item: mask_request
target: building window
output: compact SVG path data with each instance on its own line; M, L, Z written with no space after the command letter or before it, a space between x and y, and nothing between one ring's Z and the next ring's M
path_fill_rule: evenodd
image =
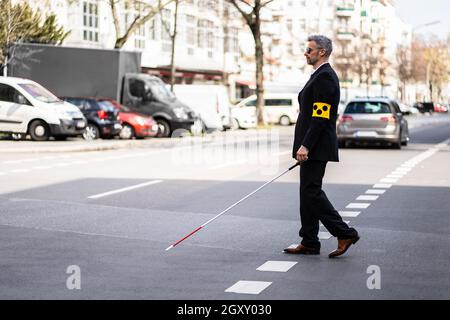
M161 14L161 29L162 51L165 52L171 52L172 50L172 42L171 33L172 17L171 10L167 9L162 9Z
M198 22L198 35L197 39L199 48L206 48L208 51L208 57L213 59L214 54L214 50L216 45L215 36L218 32L217 28L215 28L213 22L205 19L200 19Z
M192 15L186 15L185 22L186 20L186 42L188 46L194 46L197 44L196 39L196 33L197 35L196 28L196 17Z
M95 42L99 42L99 29L98 8L98 4L95 0L93 1L83 1L83 40L88 41Z
M157 40L156 23L156 21L154 17L149 23L149 38L152 40Z

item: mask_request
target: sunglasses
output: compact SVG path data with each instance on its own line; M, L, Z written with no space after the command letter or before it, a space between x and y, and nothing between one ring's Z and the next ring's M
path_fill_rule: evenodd
M313 49L309 47L307 47L305 51L308 55L309 54L313 51L318 49Z

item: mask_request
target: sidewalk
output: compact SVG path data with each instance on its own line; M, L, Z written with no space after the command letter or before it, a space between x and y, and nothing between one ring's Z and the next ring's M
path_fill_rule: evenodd
M0 153L45 153L68 152L81 152L96 151L113 150L130 148L147 147L156 143L158 144L168 139L157 139L157 141L147 140L103 140L87 141L80 139L69 139L66 141L51 141L39 142L27 140L25 141L0 140Z

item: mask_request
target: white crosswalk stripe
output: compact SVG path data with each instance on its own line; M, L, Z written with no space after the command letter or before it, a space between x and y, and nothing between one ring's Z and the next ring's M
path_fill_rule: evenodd
M288 261L268 261L262 265L255 270L261 271L272 272L286 272L292 268L298 262Z
M225 292L244 294L252 294L256 295L259 294L268 287L272 284L272 282L258 281L245 281L241 280L236 283L232 286L225 290Z

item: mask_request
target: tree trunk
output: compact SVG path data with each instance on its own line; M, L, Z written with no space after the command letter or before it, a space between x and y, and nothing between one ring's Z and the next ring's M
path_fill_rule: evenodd
M264 117L264 76L263 72L264 62L263 58L264 58L263 46L261 36L261 31L260 29L261 25L260 16L260 12L259 8L255 8L255 14L256 12L255 21L252 30L255 42L255 49L256 71L256 86L257 102L256 106L257 122L258 125L265 125L266 123Z
M171 81L170 79L171 90L173 93L175 81L175 74L176 70L175 63L175 48L177 32L178 12L179 2L180 1L176 0L175 5L174 27L174 29L172 37L171 60Z
M8 54L6 54L5 59L5 61L3 67L3 76L6 77L7 77L8 63Z

